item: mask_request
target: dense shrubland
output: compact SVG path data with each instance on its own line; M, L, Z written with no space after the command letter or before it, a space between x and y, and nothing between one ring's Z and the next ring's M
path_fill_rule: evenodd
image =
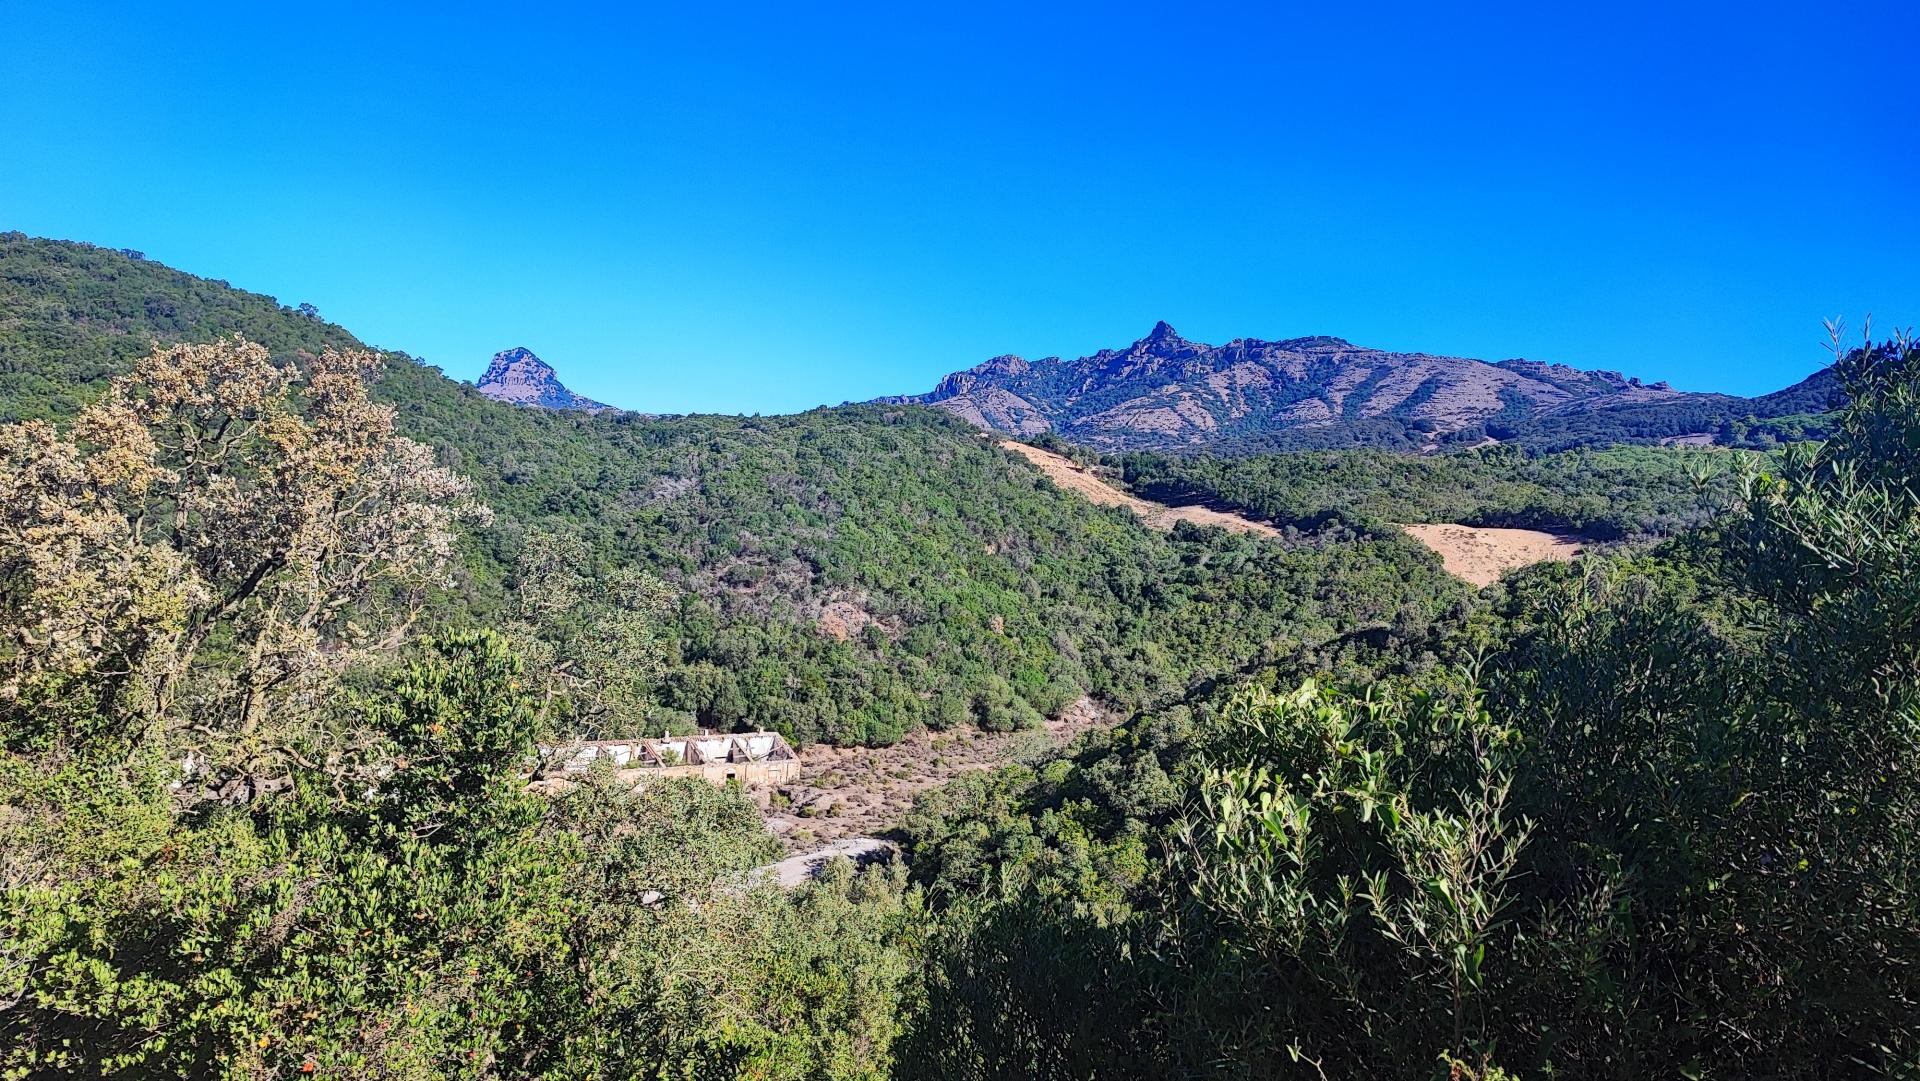
M620 658L654 655L658 586L642 579L589 599L561 572L529 559L519 571L529 581L503 630L419 632L429 592L449 582L460 523L484 518L464 481L426 461L366 392L372 354L328 352L295 367L272 364L261 347L237 340L156 350L59 430L40 420L0 430L0 958L0 1076L389 1077L882 1076L901 1018L919 902L894 873L840 874L788 895L749 874L775 850L755 808L738 792L680 780L634 790L598 775L556 797L533 793L526 780L538 746L630 701ZM579 619L601 653L556 648L548 629L559 618Z
M1211 502L1234 507L1293 530L1315 531L1336 523L1366 529L1399 522L1454 522L1572 532L1603 540L1670 535L1703 523L1731 497L1738 452L1640 447L1573 451L1530 458L1514 447L1504 446L1426 458L1383 451L1326 451L1237 458L1184 457L1135 452L1113 459L1125 481L1146 495L1176 503Z
M1920 354L1906 342L1849 353L1836 368L1851 397L1825 443L1761 457L1637 450L1525 459L1512 450L1416 461L1357 452L1215 462L1129 457L1134 482L1240 504L1293 527L1281 544L1186 529L1165 536L1067 497L951 419L920 410L851 409L766 419L555 416L489 404L416 363L377 360L313 318L110 253L9 242L8 282L41 282L5 321L9 424L0 433L0 1076L869 1078L1911 1076L1919 1065L1920 851ZM542 741L657 724L778 722L801 737L883 741L916 724L1021 727L1088 690L1131 715L1066 752L964 779L925 797L901 832L910 860L780 893L751 876L775 847L743 795L688 782L626 788L599 774L558 795L533 795L525 773ZM1442 577L1433 557L1378 525L1423 516L1667 538L1517 575L1478 597ZM251 319L267 349L219 336Z
M1142 529L1123 511L1088 506L958 422L932 411L855 408L776 418L564 418L546 422L566 429L518 455L548 454L525 483L480 483L500 522L482 537L494 562L511 567L554 532L578 535L602 568L644 568L674 591L670 640L654 716L725 728L748 722L779 727L802 742L889 743L915 728L974 723L994 730L1025 726L1086 693L1128 708L1180 695L1189 683L1255 664L1273 640L1313 641L1417 611L1423 620L1462 594L1424 551L1400 538L1330 533L1282 546L1217 532L1189 530L1171 536ZM468 446L460 434L440 433L440 445ZM839 634L827 631L829 613L845 613Z
M1282 651L1368 626L1421 624L1465 595L1429 553L1402 538L1330 529L1285 547L1193 529L1168 537L1058 490L960 422L934 410L853 407L771 418L587 415L518 409L487 400L431 368L389 354L372 396L394 407L393 433L425 445L492 510L491 524L465 532L450 583L422 598L431 624L499 628L581 708L583 730L753 725L779 728L799 742L890 743L917 727L1022 728L1086 693L1127 709L1179 697L1192 682L1228 675ZM149 352L152 340L209 340L243 330L284 365L331 348L360 348L348 332L262 298L112 251L0 235L0 316L0 416L68 418Z
M911 826L915 872L944 911L928 974L926 1011L904 1045L910 1060L946 1076L1378 1077L1444 1073L1637 1077L1910 1076L1920 1056L1920 895L1910 873L1920 849L1920 581L1913 577L1920 527L1920 351L1905 343L1852 353L1839 369L1853 395L1829 442L1736 472L1734 508L1711 527L1652 553L1538 568L1509 582L1495 606L1438 629L1430 647L1445 663L1415 673L1390 654L1348 692L1279 668L1256 684L1134 721L1059 761L970 780L925 805Z
M0 784L10 814L0 833L0 1076L377 1077L882 1076L900 1017L917 896L882 871L837 874L788 896L745 876L772 848L755 808L738 794L691 781L660 782L635 793L597 778L559 799L529 794L522 769L541 715L516 659L489 635L461 635L430 642L388 688L346 707L373 732L385 775L365 788L344 784L329 761L295 762L289 788L245 803L182 805L160 746L126 755L88 746L60 758L9 755Z

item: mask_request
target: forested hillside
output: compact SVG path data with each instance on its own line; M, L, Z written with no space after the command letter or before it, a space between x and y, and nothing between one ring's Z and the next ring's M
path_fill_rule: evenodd
M359 344L346 330L323 321L311 307L282 306L271 298L238 290L224 282L195 277L128 252L0 232L0 421L40 417L68 418L103 389L107 378L125 371L157 341L206 341L217 335L238 334L268 347L277 356Z
M1218 532L1153 533L1121 511L1097 509L1047 484L1031 468L938 414L862 407L778 419L694 418L670 422L542 416L540 437L498 448L501 472L479 485L500 518L485 536L496 566L514 566L541 530L577 532L602 562L648 568L676 593L672 652L660 704L716 727L748 722L781 726L804 741L890 742L912 727L976 723L995 729L1030 725L1086 692L1125 708L1179 695L1190 681L1237 670L1271 652L1315 644L1358 627L1426 619L1461 593L1425 553L1396 537L1329 532L1284 545ZM414 417L467 475L486 476L487 437L464 417Z
M1360 527L1402 522L1449 522L1562 531L1605 540L1668 535L1701 523L1728 499L1741 454L1688 448L1629 447L1564 452L1530 458L1509 445L1449 455L1420 457L1372 450L1303 452L1231 458L1169 456L1137 452L1111 459L1128 483L1149 496L1173 502L1218 502L1297 529L1313 530L1335 522Z
M918 727L1026 727L1085 693L1124 710L1181 697L1188 686L1369 627L1418 628L1461 595L1432 556L1384 524L1424 519L1565 528L1605 538L1667 532L1696 521L1711 502L1688 471L1707 468L1682 455L1623 451L1528 460L1511 452L1419 459L1387 454L1283 455L1240 462L1130 455L1124 477L1173 502L1216 500L1293 527L1286 544L1186 529L1168 537L1058 491L964 424L933 410L865 405L776 418L584 415L507 407L398 354L390 354L374 393L398 409L397 430L434 448L439 461L472 482L493 520L469 530L459 581L434 601L441 620L457 625L511 619L559 654L586 651L610 619L651 626L624 656L602 655L597 664L645 674L583 721L595 735L694 725L778 727L800 742L887 743ZM243 334L280 359L359 341L311 313L115 251L8 234L0 245L0 415L67 417L151 344ZM524 607L529 584L616 600L536 614ZM629 589L596 588L624 575Z
M1495 605L1434 629L1432 668L1409 672L1400 649L1375 655L1373 671L1342 687L1284 665L1245 683L1090 736L1074 754L963 781L924 802L910 825L912 870L941 910L922 1011L901 1046L902 1076L1098 1078L1575 1077L1906 1077L1920 1060L1920 896L1910 872L1920 848L1920 494L1920 348L1906 342L1853 353L1841 374L1854 398L1825 447L1797 447L1768 471L1743 471L1728 515L1652 553L1534 569L1511 583Z
M1228 504L1279 524L1279 536L1146 528L1126 510L1090 506L953 416L891 404L755 419L538 411L497 403L401 355L374 353L310 314L114 252L9 236L0 255L0 524L0 1077L945 1079L1911 1077L1920 1057L1920 509L1920 348L1904 338L1843 355L1830 440L1761 453L1639 448L1533 456L1511 446L1423 458L1360 450L1217 460L1133 453L1103 463L1142 493ZM1086 693L1124 718L1077 742L927 793L897 833L905 858L781 889L759 871L779 847L739 788L594 769L549 786L550 748L575 736L696 724L781 726L799 740L885 743L918 726L1025 727ZM1470 591L1389 523L1426 517L1576 529L1624 542Z
M648 670L651 686L592 718L597 734L690 724L777 726L799 741L888 743L915 727L976 723L994 730L1031 725L1084 693L1126 709L1182 695L1187 685L1366 627L1421 625L1462 593L1427 552L1392 533L1319 532L1287 545L1190 530L1169 537L1059 491L964 424L932 410L857 406L779 418L666 418L514 409L398 355L389 356L375 394L398 409L397 431L435 448L439 461L472 482L493 521L471 529L459 584L435 601L441 619L456 624L514 619L561 654L586 650L611 612L575 606L540 616L522 609L525 579L594 596L593 584L643 571L664 589L632 595L632 615L662 624L625 658L602 657L601 666ZM112 251L9 234L0 253L0 285L12 379L0 401L6 416L67 416L155 341L205 340L242 332L282 360L325 345L358 346L349 333L272 301ZM578 558L554 562L554 537L581 544Z

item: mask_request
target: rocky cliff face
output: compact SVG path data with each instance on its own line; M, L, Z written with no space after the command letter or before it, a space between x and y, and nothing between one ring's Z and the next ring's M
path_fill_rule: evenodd
M561 383L552 367L523 346L496 353L486 371L475 385L479 393L496 400L540 408L597 411L613 408L604 404L574 393Z
M888 400L938 405L980 426L1024 436L1052 430L1074 441L1106 449L1195 446L1278 432L1294 432L1326 445L1369 441L1369 434L1431 441L1493 421L1512 422L1556 412L1692 398L1661 383L1646 385L1615 372L1587 371L1524 359L1490 363L1473 359L1377 350L1324 336L1275 341L1239 339L1217 346L1187 340L1162 321L1147 336L1122 349L1107 349L1079 359L999 357L944 379L931 393Z

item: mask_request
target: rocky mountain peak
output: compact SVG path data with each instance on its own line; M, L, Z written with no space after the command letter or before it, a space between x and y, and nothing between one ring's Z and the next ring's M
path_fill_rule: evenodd
M604 404L574 393L564 386L558 378L554 368L525 347L514 347L495 354L485 372L474 386L481 394L495 400L539 408L596 411L612 408Z
M1191 342L1185 339L1167 322L1163 320L1157 322L1147 336L1133 343L1128 352L1135 354L1144 354L1163 357L1169 357L1206 348L1203 344Z
M515 376L543 378L555 376L555 370L526 347L520 346L501 351L495 354L480 381L481 385L501 383Z
M937 405L982 427L1023 436L1053 429L1065 437L1103 450L1188 448L1229 443L1237 446L1302 447L1383 443L1421 450L1439 450L1447 437L1464 446L1489 437L1490 425L1505 433L1522 421L1578 426L1572 417L1592 411L1680 402L1688 397L1661 383L1648 384L1614 373L1518 359L1496 364L1465 358L1367 348L1326 334L1276 341L1239 337L1220 347L1187 340L1163 319L1143 338L1122 349L1104 349L1079 359L998 357L943 379L931 393L889 400Z

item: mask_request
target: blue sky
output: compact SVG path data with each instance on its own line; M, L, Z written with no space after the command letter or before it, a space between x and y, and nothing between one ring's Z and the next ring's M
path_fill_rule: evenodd
M1771 391L1819 367L1822 316L1920 323L1920 87L1910 63L1920 19L1912 3L1794 5L1381 5L806 5L282 7L0 3L0 227L143 250L156 260L319 309L377 345L405 349L470 380L498 348L530 346L579 391L631 409L768 413L929 387L940 375L999 353L1079 355L1139 338L1160 318L1197 340L1335 334L1362 344L1500 359L1520 355L1671 380L1682 388Z

